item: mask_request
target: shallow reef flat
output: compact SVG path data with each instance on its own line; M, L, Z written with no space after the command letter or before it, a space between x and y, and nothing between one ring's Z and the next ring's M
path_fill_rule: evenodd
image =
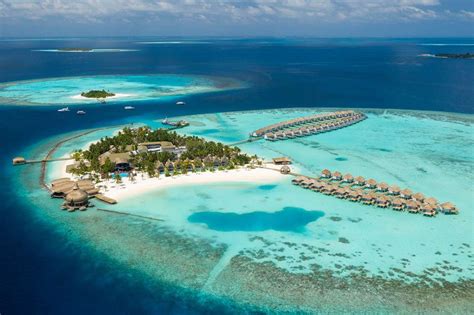
M67 239L92 248L114 260L121 270L134 270L149 278L182 288L198 298L221 300L242 312L246 310L320 312L387 312L466 313L474 307L474 294L472 222L472 148L473 118L468 115L391 111L364 111L369 117L364 122L334 132L287 141L274 142L258 141L241 145L242 151L268 158L283 155L290 156L299 172L316 176L324 168L370 177L455 203L461 209L458 216L439 215L435 218L361 205L299 188L290 183L292 177L271 183L232 183L174 187L141 194L110 207L96 202L96 207L121 210L158 219L147 220L93 210L73 214L59 211L59 202L49 198L34 179L39 173L39 165L30 165L14 168L19 176L11 176L14 186L23 188L16 192L31 209L31 215L61 231ZM291 109L210 114L183 117L192 124L179 132L201 136L209 139L231 143L245 139L252 130L279 120L320 112L322 109ZM98 138L113 133L116 129L98 131L61 146L54 156L59 157ZM60 136L30 148L24 155L34 157L43 155ZM55 163L48 165L48 180L55 177Z
M81 97L82 92L93 90L107 90L117 95L106 98L108 102L150 101L202 93L216 92L243 87L242 83L229 78L187 75L177 75L157 74L155 75L109 75L49 78L33 80L10 82L0 84L0 104L7 105L37 105L46 106L53 105L98 104L97 99Z

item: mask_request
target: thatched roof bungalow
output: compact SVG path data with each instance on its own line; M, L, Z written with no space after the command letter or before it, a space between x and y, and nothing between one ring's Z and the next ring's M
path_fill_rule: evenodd
M397 185L393 185L388 188L388 194L393 195L399 195L400 193L400 189Z
M319 177L324 178L331 178L331 173L328 169L324 169L321 173L321 176Z
M458 214L459 212L458 208L453 204L450 202L446 202L440 205L440 210L446 214Z
M377 184L377 182L373 179L368 179L366 182L366 187L371 188L376 188Z
M345 174L343 177L343 182L350 183L351 183L355 180L354 179L352 175L348 173L349 174Z
M356 185L363 186L365 185L365 181L364 177L360 176L358 176L354 178L354 184Z
M405 190L400 191L400 196L405 199L409 199L411 198L413 194L411 190L407 189L403 189Z

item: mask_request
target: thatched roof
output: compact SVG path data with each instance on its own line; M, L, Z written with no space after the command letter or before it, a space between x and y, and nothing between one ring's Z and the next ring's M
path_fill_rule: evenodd
M89 197L87 193L83 190L78 187L77 188L77 184L72 191L66 195L65 200L68 202L72 202L76 203L81 202L85 202L87 201Z
M372 186L376 186L377 184L377 182L373 179L368 179L366 182L366 184Z
M321 173L322 175L327 176L331 176L331 172L327 169L324 169Z
M401 206L405 204L406 203L403 199L397 198L393 200L391 201L393 202L391 202L393 206Z
M411 190L407 189L403 189L405 190L400 191L400 195L401 194L405 196L412 196L412 194L413 194Z
M335 171L332 175L333 177L340 178L342 177L342 175L339 171Z
M425 198L425 196L421 193L417 193L412 196L415 200L419 201L423 201Z
M397 185L393 185L389 187L389 191L395 193L399 193L400 191L400 187L397 186Z
M358 176L354 178L355 181L360 183L364 183L365 182L365 178L361 176Z
M443 210L456 210L456 206L450 202L446 202L440 205Z
M387 183L383 182L381 183L380 183L377 185L377 189L378 188L381 190L387 190L389 187Z
M436 205L438 203L437 199L436 199L432 197L428 197L430 198L425 198L424 201L425 204L434 205Z
M417 209L419 208L419 204L416 201L410 200L406 202L406 206L411 209Z
M343 179L348 180L353 180L353 176L352 175L348 173L349 174L345 174L343 178Z

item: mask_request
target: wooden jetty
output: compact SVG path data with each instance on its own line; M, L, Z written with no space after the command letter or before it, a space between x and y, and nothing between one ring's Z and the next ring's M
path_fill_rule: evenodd
M110 204L117 204L117 201L114 199L106 196L102 194L97 194L96 193L95 198L103 202Z

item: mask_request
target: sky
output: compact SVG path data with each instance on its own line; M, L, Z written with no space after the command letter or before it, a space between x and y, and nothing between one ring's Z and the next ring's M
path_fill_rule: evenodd
M474 0L0 0L0 37L109 36L240 36L246 37L263 36L359 37L474 37Z

